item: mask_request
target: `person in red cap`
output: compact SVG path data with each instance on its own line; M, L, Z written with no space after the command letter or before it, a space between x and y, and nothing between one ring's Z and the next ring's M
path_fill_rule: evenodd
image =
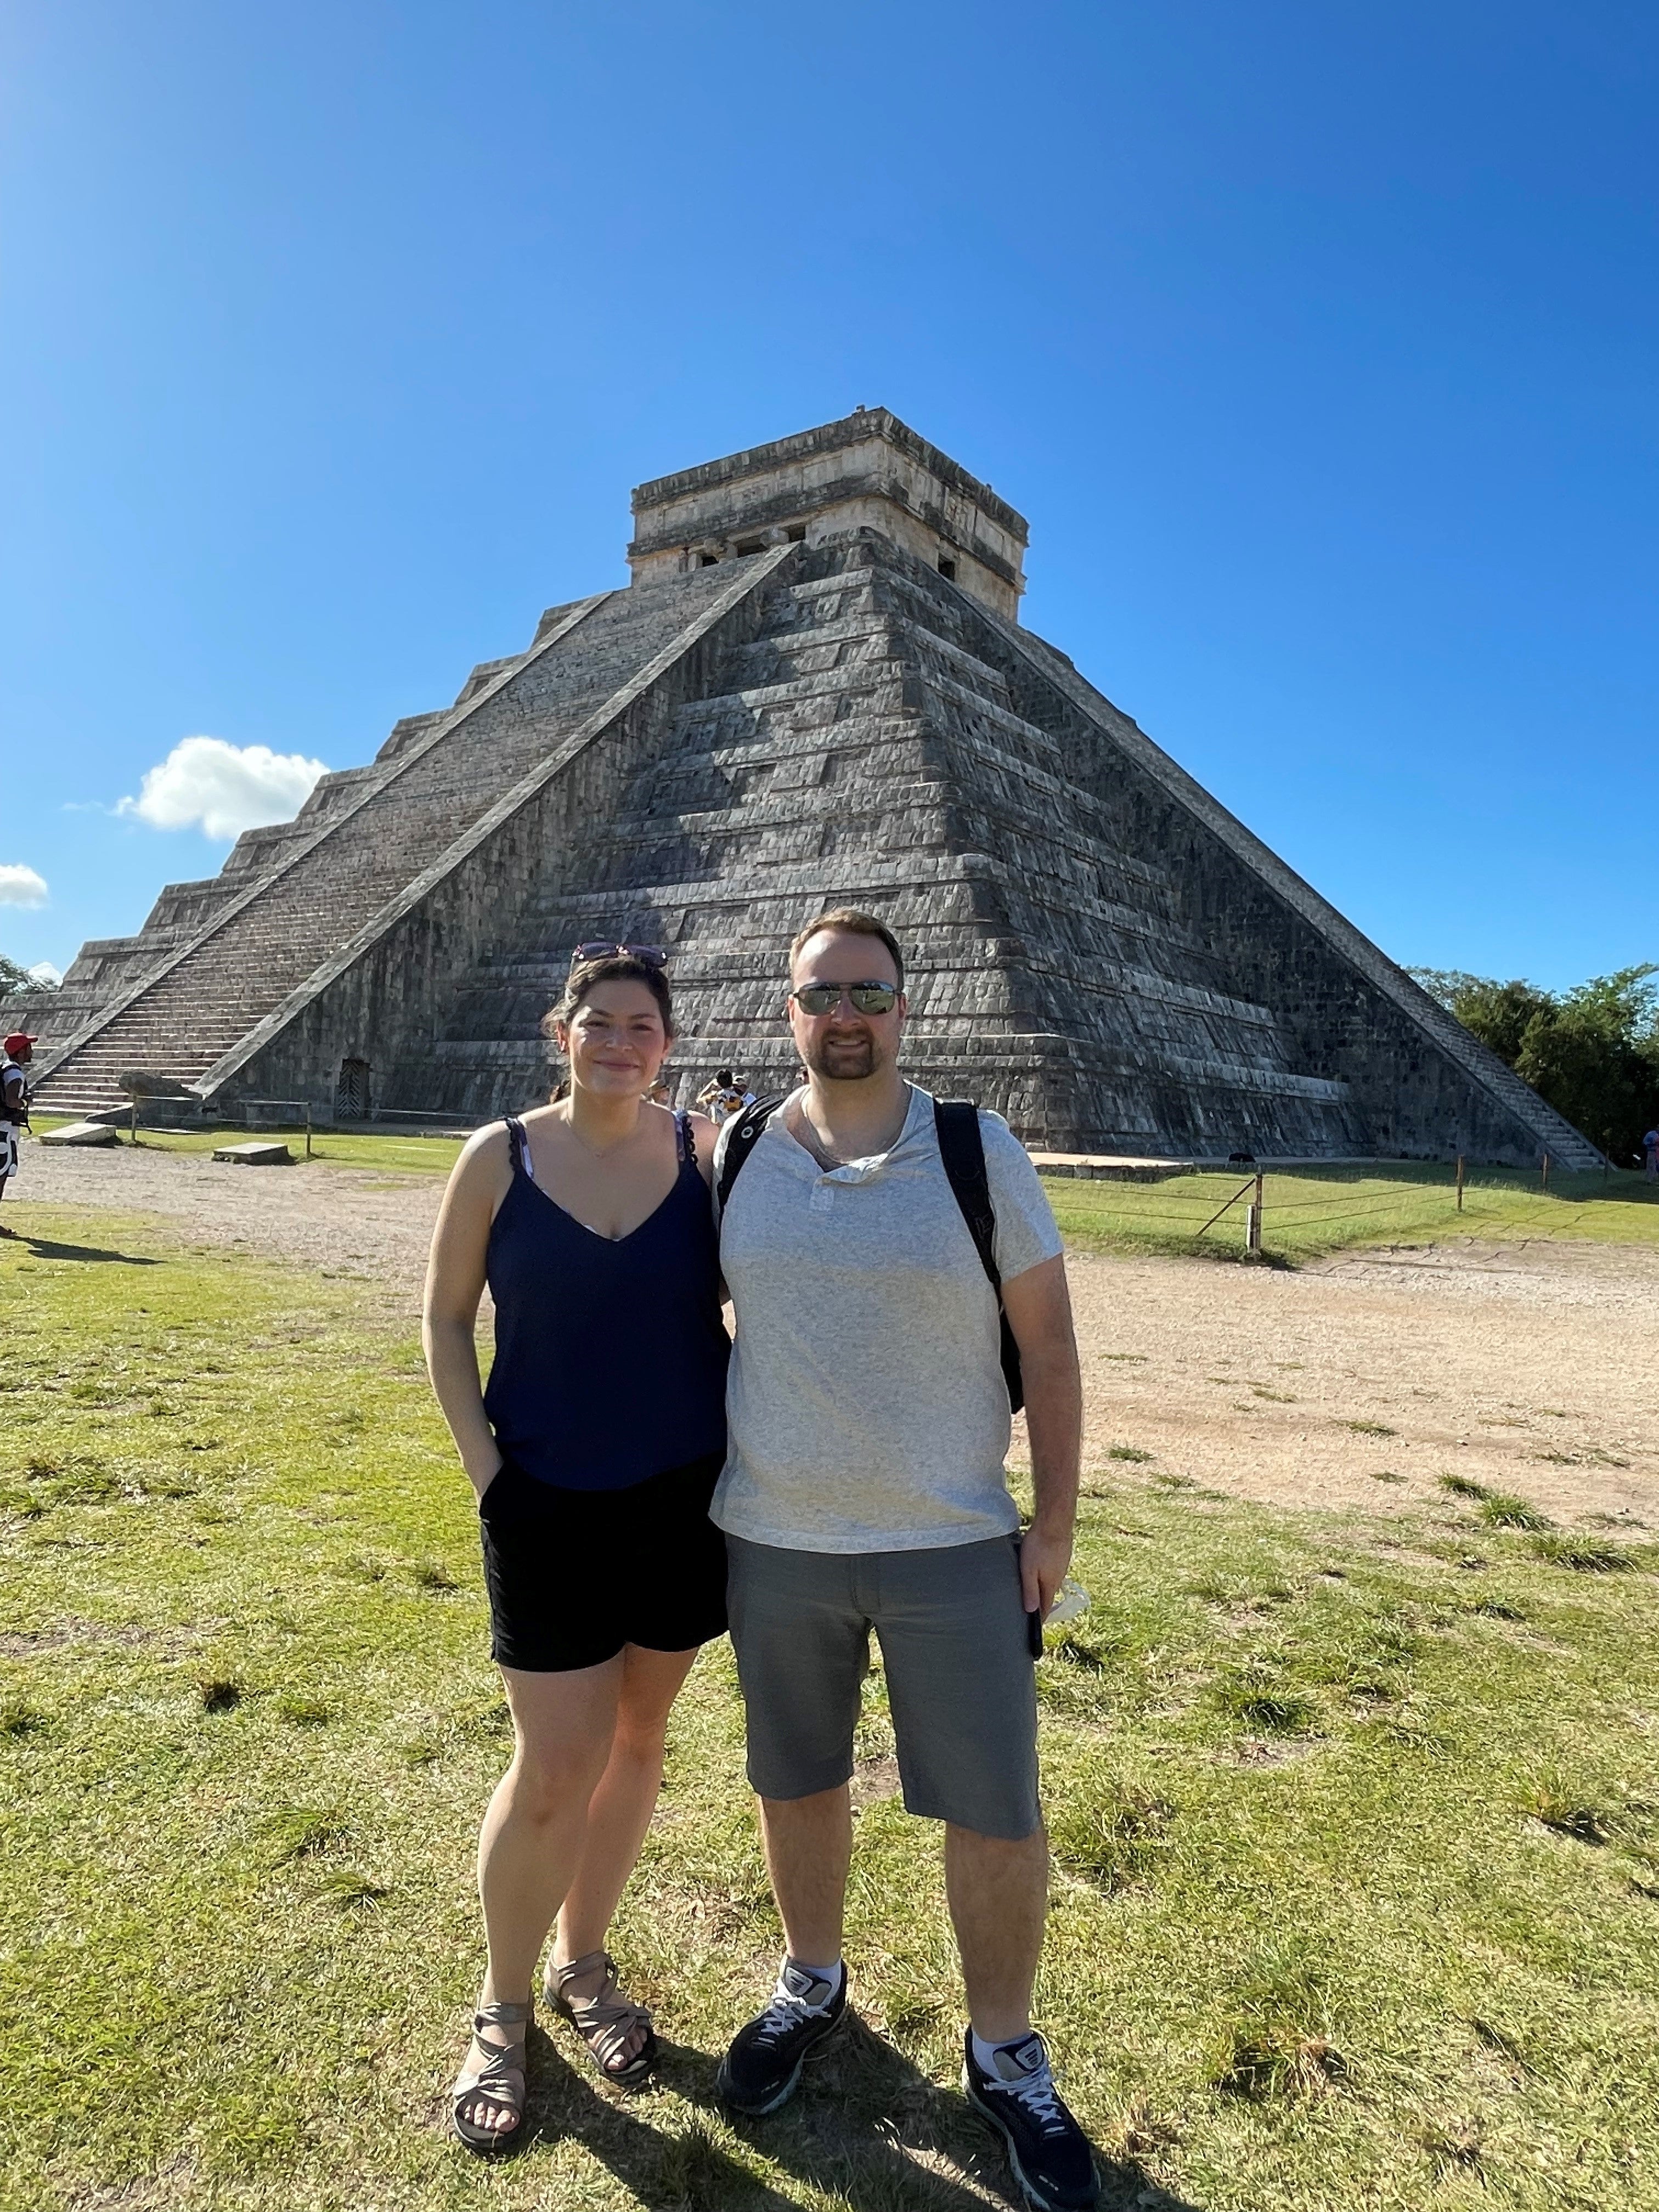
M0 1198L3 1197L9 1180L17 1172L19 1159L19 1130L27 1125L27 1096L25 1072L32 1060L33 1046L38 1038L20 1031L8 1036L3 1042L3 1060L0 1061Z

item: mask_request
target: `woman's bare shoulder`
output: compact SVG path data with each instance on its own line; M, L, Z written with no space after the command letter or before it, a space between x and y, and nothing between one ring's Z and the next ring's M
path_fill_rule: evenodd
M690 1109L686 1115L687 1127L692 1141L697 1164L706 1183L711 1181L714 1150L719 1133L718 1127L709 1116Z
M507 1125L503 1119L483 1125L467 1139L456 1161L450 1177L451 1188L483 1188L509 1166Z

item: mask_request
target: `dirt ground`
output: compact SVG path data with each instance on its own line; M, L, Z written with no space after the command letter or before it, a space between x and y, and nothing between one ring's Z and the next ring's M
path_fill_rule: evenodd
M1285 1505L1410 1510L1443 1496L1437 1478L1449 1472L1524 1498L1564 1525L1659 1527L1659 1250L1539 1241L1485 1246L1460 1243L1345 1255L1293 1272L1205 1261L1074 1257L1070 1264L1088 1407L1086 1462L1099 1472L1185 1477L1206 1487ZM1112 1447L1152 1453L1152 1463L1112 1460Z
M1070 1264L1087 1398L1086 1461L1097 1480L1174 1480L1278 1504L1404 1511L1440 1496L1437 1477L1450 1472L1526 1498L1562 1524L1633 1528L1659 1525L1659 1251L1540 1240L1492 1245L1459 1243L1348 1255L1294 1271L1200 1261L1073 1256ZM319 1165L256 1170L159 1151L64 1152L27 1146L0 1223L49 1240L53 1208L91 1206L167 1218L188 1241L234 1245L323 1272L381 1282L399 1310L415 1311L441 1180Z

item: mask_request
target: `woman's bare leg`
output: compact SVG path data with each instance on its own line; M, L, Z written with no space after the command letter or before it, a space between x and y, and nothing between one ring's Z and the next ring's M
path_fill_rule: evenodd
M491 1798L480 1835L477 1875L489 1957L481 2003L526 2002L540 1950L584 1853L590 1801L609 1760L624 1674L622 1655L598 1667L562 1673L529 1673L501 1668L515 1733L514 1758ZM510 2125L513 2115L485 2102L472 2115L481 2126Z
M553 1959L559 1965L603 1948L610 1923L639 1854L660 1790L666 1724L672 1706L696 1656L696 1650L665 1654L631 1645L626 1648L609 1760L589 1802L585 1844L579 1863L565 1893L555 1935ZM568 1994L580 1999L595 1995L602 1983L602 1970L571 1983ZM633 2032L622 2049L623 2058L634 2057L645 2040L643 2029Z

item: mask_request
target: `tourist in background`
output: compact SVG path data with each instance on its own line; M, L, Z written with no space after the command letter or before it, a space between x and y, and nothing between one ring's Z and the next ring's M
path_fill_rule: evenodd
M723 1067L717 1070L714 1080L699 1095L697 1103L718 1127L754 1103L755 1093L738 1079L731 1068Z
M1651 1127L1644 1135L1643 1141L1645 1174L1649 1181L1659 1180L1659 1127Z
M33 1043L39 1039L26 1033L15 1032L5 1037L0 1064L0 1199L3 1199L9 1182L18 1172L21 1132L28 1123L27 1070L32 1060ZM9 1229L0 1232L10 1236Z
M576 965L548 1025L568 1066L568 1097L477 1132L456 1163L434 1231L426 1290L424 1340L432 1382L478 1500L493 1638L514 1725L514 1754L485 1814L477 1861L489 1962L469 2052L452 2095L456 2132L474 2150L503 2149L522 2129L532 1978L550 1929L554 1932L543 1994L581 2033L606 2081L631 2086L649 2073L657 2051L648 2014L622 1995L605 1934L648 1826L659 1787L667 1715L702 1644L725 1631L725 1552L707 1510L723 1457L727 1353L708 1182L715 1131L704 1118L666 1111L647 1097L674 1035L671 997L659 956L619 947ZM481 1392L473 1328L486 1281L495 1307L495 1355L487 1389Z

